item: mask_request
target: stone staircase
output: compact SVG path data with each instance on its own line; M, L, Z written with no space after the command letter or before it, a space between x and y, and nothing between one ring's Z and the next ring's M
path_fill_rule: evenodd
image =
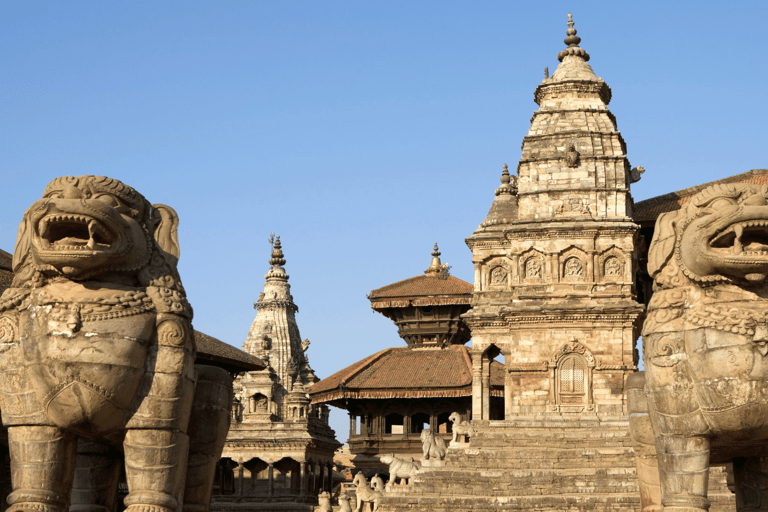
M593 418L542 421L526 420L480 422L467 448L450 448L446 457L446 466L441 468L425 468L408 487L395 487L381 499L380 512L395 512L420 510L432 512L481 511L640 511L640 502L632 441L629 435L628 422L622 418L604 421ZM713 503L710 512L735 512L734 498L726 486L724 468L712 468L710 480L710 499Z

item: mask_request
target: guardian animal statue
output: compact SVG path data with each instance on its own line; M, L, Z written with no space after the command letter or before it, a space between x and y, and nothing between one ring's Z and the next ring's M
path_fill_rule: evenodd
M468 442L472 432L472 428L470 423L466 421L462 421L460 415L456 412L452 412L448 419L452 422L452 434L453 432L452 442L457 442L458 437L461 436L462 438L462 442Z
M737 511L768 510L768 469L764 457L768 456L768 274L768 187L744 184L720 184L703 189L679 210L660 215L649 251L648 271L654 279L654 291L643 330L644 392L635 392L643 387L643 375L628 383L634 439L652 449L644 422L650 422L658 456L661 502L664 511L705 512L709 507L707 492L709 465L732 461L735 475ZM645 510L658 510L658 505L645 500Z
M391 454L387 454L380 457L381 462L389 465L389 471L390 477L388 485L394 485L396 477L400 479L400 485L408 485L411 481L411 480L421 468L419 462L412 459L408 460L402 459Z
M440 436L435 434L429 429L424 429L421 433L421 439L423 447L423 455L422 460L431 460L429 459L444 460L446 453L446 447L444 439Z
M194 365L195 351L190 307L176 269L179 252L177 237L178 218L173 208L151 204L134 189L116 180L99 176L59 177L48 185L42 197L23 214L13 258L14 281L0 299L0 405L3 423L8 429L13 491L7 500L14 512L62 512L68 508L82 512L107 512L114 510L116 490L123 457L129 493L124 501L129 512L204 512L208 509L214 470L230 423L231 377L220 368Z
M361 512L363 503L371 503L372 512L376 512L378 508L380 498L382 497L381 493L373 490L370 486L362 472L358 472L354 477L353 482L356 486L356 512Z
M385 488L384 482L380 475L377 472L371 479L371 487L374 491L383 492L384 492Z

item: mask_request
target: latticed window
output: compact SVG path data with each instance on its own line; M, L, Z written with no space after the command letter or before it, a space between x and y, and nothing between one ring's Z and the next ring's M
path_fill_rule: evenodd
M559 392L561 396L561 403L569 403L580 402L586 391L586 366L584 360L580 355L572 354L563 358L560 362L558 370L559 388Z

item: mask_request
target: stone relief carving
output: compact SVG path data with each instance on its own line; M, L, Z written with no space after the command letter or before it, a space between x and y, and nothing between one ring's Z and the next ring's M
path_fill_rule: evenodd
M61 512L68 507L113 510L121 464L114 447L123 451L129 493L124 501L130 512L174 512L182 507L204 511L208 509L215 465L220 456L231 416L232 382L226 370L194 364L195 351L191 309L177 271L179 249L177 237L178 217L171 207L150 204L141 194L117 180L96 176L54 178L40 199L24 213L14 253L14 282L0 299L0 378L5 383L1 393L3 422L9 429L13 491L7 501L17 511ZM73 479L80 491L70 496ZM172 460L177 463L166 467L163 460ZM85 481L80 474L93 475Z
M577 353L583 356L586 360L588 364L595 364L596 362L595 358L592 353L588 350L586 346L581 343L573 336L570 341L561 346L552 356L550 360L550 365L555 365L560 358L571 353Z
M643 506L678 507L701 512L710 508L706 493L709 465L734 461L737 510L759 510L768 499L768 473L762 461L768 454L768 431L765 426L768 415L768 322L765 314L768 304L768 187L743 184L712 185L700 192L678 211L664 213L658 219L649 252L648 270L654 281L655 292L650 302L643 330L645 372L638 374L630 388L629 405L631 411L649 410L650 414L633 417L632 432L646 458L654 456L657 446L665 452L664 459L658 458L661 482L661 504L644 501ZM641 492L650 493L646 485Z
M458 412L452 412L448 419L452 422L452 431L453 435L452 440L453 443L461 442L464 443L469 442L472 432L472 428L470 423L462 420ZM458 441L459 437L461 437L461 441Z
M364 503L370 503L372 512L376 512L378 509L380 498L382 497L382 493L372 489L362 472L358 472L353 479L353 483L356 487L356 512L361 512Z
M492 269L491 274L490 284L494 286L498 286L505 285L507 280L507 272L505 268L501 266L497 266Z
M421 433L421 438L423 450L422 462L426 460L435 459L440 461L444 460L446 453L446 447L444 439L440 436L435 434L429 429L424 429Z
M621 277L623 269L622 265L618 258L614 257L610 257L605 260L604 266L604 276L609 277Z
M543 279L543 272L542 263L539 258L534 256L527 259L524 264L525 272L525 279Z
M569 168L574 168L578 167L579 153L576 148L576 139L572 139L566 144L565 159L566 163Z
M565 278L575 278L582 279L584 274L581 261L576 257L570 257L566 260L563 273Z
M390 478L388 484L390 485L394 485L397 478L401 479L399 485L409 485L412 479L421 469L420 463L410 458L410 460L405 460L391 454L385 454L380 457L381 462L389 465L389 470Z

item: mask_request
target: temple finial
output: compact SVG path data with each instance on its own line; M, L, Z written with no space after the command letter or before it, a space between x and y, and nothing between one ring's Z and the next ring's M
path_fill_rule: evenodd
M516 194L516 187L513 181L513 179L510 175L508 170L508 166L505 162L503 166L503 171L500 180L502 184L495 192L495 195L508 194Z
M436 241L434 245L433 252L430 254L434 257L438 257L442 254L439 251L437 242Z
M440 256L441 254L438 248L437 242L435 242L433 250L432 255L431 265L424 273L429 276L445 277L447 272L448 266L441 263Z
M589 54L578 46L582 39L576 35L577 31L574 27L575 24L571 13L568 13L568 28L566 31L567 36L564 40L564 43L569 47L558 54L558 60L562 62L564 57L568 55L573 55L582 57L585 61L589 61Z
M286 261L284 258L284 255L281 249L281 244L279 236L275 237L274 233L271 233L270 238L270 243L272 244L273 248L269 262L272 267L281 267L285 265Z

